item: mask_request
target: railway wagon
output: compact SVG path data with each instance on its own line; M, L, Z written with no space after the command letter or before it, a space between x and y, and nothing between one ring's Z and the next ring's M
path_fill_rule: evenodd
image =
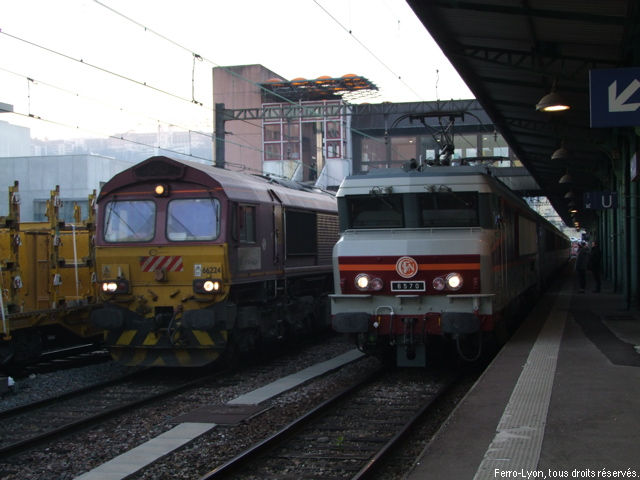
M89 323L89 310L96 307L96 287L93 257L93 210L86 219L81 221L79 208L75 209L74 223L68 224L59 218L60 198L59 186L51 191L46 210L47 222L20 222L19 185L17 181L9 189L9 215L0 219L0 353L0 364L8 368L32 363L37 360L44 348L64 345L71 343L100 341L102 332ZM89 203L95 202L95 192L89 198Z
M559 230L535 212L519 197L491 174L485 165L417 169L394 169L374 171L368 174L346 177L337 193L341 235L333 251L335 293L331 297L332 322L334 330L350 334L361 351L384 358L400 366L425 366L431 357L436 357L449 350L468 360L476 360L481 354L486 337L507 338L507 319L528 299L534 298L548 277L569 260L569 241Z
M226 170L205 164L156 156L121 172L103 186L97 202L96 264L103 308L92 313L92 323L105 330L105 341L114 359L127 365L182 366L200 366L237 355L318 328L330 328L328 295L332 288L331 251L338 237L337 207L334 195L291 182Z

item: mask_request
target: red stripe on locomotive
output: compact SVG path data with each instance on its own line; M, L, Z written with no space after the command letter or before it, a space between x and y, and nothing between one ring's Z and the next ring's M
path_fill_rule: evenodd
M396 270L396 263L399 257L395 256L352 256L338 257L341 289L343 294L357 294L363 292L355 287L355 279L358 274L363 273L380 278L384 283L383 289L379 291L366 293L381 294L394 294L398 292L391 292L391 281L425 281L426 291L420 293L430 295L452 293L447 291L435 291L432 286L432 282L436 277L445 276L450 273L455 272L460 273L464 278L463 286L455 293L480 293L480 255L416 255L411 257L418 263L418 271L415 275L408 279L399 275Z

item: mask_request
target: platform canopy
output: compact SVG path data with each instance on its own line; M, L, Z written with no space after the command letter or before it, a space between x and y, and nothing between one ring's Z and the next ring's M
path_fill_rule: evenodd
M553 0L522 0L516 1L494 0L406 0L413 10L467 84L515 153L543 190L565 223L572 224L566 195L570 184L558 182L568 172L575 195L591 190L605 190L614 174L611 169L617 155L610 128L591 128L590 72L637 66L640 58L640 3L636 0ZM541 109L544 97L552 92L572 108L566 111L546 112ZM619 95L625 89L620 84Z

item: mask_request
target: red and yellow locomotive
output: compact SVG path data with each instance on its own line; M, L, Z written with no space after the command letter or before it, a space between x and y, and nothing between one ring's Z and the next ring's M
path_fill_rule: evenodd
M115 360L129 365L198 366L215 361L224 353L251 351L261 343L281 340L289 335L328 324L328 295L332 288L331 252L338 235L337 207L334 196L326 192L266 177L228 171L201 163L175 160L157 155L120 173L103 186L97 204L96 267L104 308L92 312L92 323L105 330L106 342Z

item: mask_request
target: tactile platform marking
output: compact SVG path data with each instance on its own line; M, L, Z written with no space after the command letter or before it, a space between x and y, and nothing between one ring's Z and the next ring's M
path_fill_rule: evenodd
M497 471L518 471L531 472L536 470L540 455L547 415L554 379L559 349L568 311L570 296L563 293L563 288L557 297L552 310L537 338L514 389L497 428L497 432L486 453L473 480L495 480Z

